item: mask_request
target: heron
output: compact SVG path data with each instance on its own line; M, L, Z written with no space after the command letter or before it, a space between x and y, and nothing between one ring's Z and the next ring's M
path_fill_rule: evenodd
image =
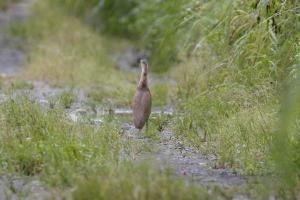
M139 129L141 130L144 126L146 123L146 130L148 130L148 120L151 113L151 94L148 85L147 74L148 76L148 63L146 59L141 59L140 61L141 73L139 82L136 91L133 101L133 120L135 128Z

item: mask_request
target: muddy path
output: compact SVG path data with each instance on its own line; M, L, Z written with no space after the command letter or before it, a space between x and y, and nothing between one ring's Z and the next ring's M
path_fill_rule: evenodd
M184 178L189 183L198 184L204 186L217 186L227 188L238 186L246 184L250 177L241 176L228 169L222 168L214 168L216 159L213 155L208 158L192 147L185 144L177 137L170 127L166 127L161 131L157 131L155 140L144 137L142 133L138 131L130 124L124 124L122 133L124 137L128 138L128 139L147 144L151 151L147 152L140 152L136 159L137 161L146 160L151 160L157 163L158 167L163 170L170 169L176 174L174 175Z

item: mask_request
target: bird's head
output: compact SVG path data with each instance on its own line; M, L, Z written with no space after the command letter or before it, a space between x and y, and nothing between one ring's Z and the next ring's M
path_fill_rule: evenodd
M148 61L145 59L141 59L140 62L140 67L142 68L143 72L146 72L147 74L148 70Z

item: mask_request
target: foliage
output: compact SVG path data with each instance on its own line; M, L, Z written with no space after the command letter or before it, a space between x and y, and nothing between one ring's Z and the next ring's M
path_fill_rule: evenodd
M31 78L47 80L56 85L88 86L97 85L88 95L91 102L118 106L129 105L133 91L126 88L134 88L131 74L116 70L108 57L112 46L122 47L120 39L106 37L94 31L100 29L107 34L125 37L135 41L138 45L151 50L151 62L156 72L166 72L172 64L171 75L177 82L177 91L171 94L178 110L173 120L177 136L208 154L214 154L218 159L215 167L230 167L243 174L266 174L273 171L273 163L287 186L293 189L299 180L299 122L298 117L299 80L298 82L300 25L298 1L258 0L219 1L191 0L154 1L120 0L92 0L87 2L79 0L56 0L39 2L36 8L36 16L29 24L13 31L25 36L32 45L29 69L26 76ZM152 197L157 198L170 197L181 188L184 195L189 189L177 182L170 184L169 176L152 175L150 171L120 163L114 151L112 156L107 149L114 148L118 151L123 144L120 140L113 125L113 141L107 136L111 134L106 128L95 138L100 143L108 143L101 153L90 160L82 152L97 152L92 141L88 139L81 141L82 134L72 136L70 151L67 144L63 143L71 133L86 132L94 137L95 132L88 127L79 127L68 124L66 119L57 111L50 111L46 114L27 103L21 106L13 101L3 107L4 118L3 141L9 140L1 147L6 153L2 158L2 168L27 174L43 174L58 171L58 181L69 184L79 170L85 167L84 162L97 163L89 169L95 177L80 177L81 184L74 194L79 197L86 195L97 198L106 198L113 194L117 198L124 195L128 199ZM155 105L163 105L168 98L167 89L159 83L152 88ZM148 137L153 138L153 131L167 120L160 118L154 120ZM61 165L55 165L58 160L55 155L66 160L64 163L71 168L69 175ZM38 141L27 146L24 138L19 139L18 133ZM162 186L165 196L155 196ZM135 191L134 182L144 186ZM51 143L57 144L62 148L52 149ZM81 21L95 26L93 30ZM86 150L85 141L93 147ZM14 112L25 114L20 119ZM53 121L58 117L62 118L64 122ZM50 159L43 157L49 151ZM142 176L148 171L152 176ZM74 15L66 16L65 10ZM37 120L42 125L33 125ZM17 151L12 151L12 147L17 146ZM115 187L122 188L115 193ZM28 104L31 110L25 110ZM80 16L80 21L73 16ZM288 89L288 93L281 92ZM156 183L160 188L156 190ZM25 147L29 149L27 153Z
M17 79L12 82L10 87L12 88L10 89L16 89L14 90L21 89L26 89L30 90L34 89L34 85L31 83L27 81L19 79Z
M62 93L59 98L59 102L64 108L69 109L72 105L76 99L76 97L72 91L66 91Z
M294 1L262 1L258 0L244 1L195 1L191 0L179 1L105 1L90 1L86 3L76 0L55 1L62 10L66 9L107 33L124 36L135 39L139 38L140 45L151 49L152 56L151 60L157 71L165 71L170 64L177 60L182 61L172 69L173 78L178 81L178 89L176 95L176 102L178 110L181 114L176 118L176 132L185 139L206 152L215 154L219 157L218 166L230 166L245 173L263 173L267 171L266 163L269 156L269 145L276 125L280 98L280 89L289 74L293 74L297 45L297 34L299 30L298 3ZM79 38L93 38L92 43L106 44L94 36L90 31L76 33L67 36L77 43L71 46L78 59L65 59L70 51L64 47L59 47L65 56L58 60L64 62L55 66L84 66L85 70L93 73L82 77L82 70L70 70L71 73L63 73L59 81L66 79L66 74L70 74L69 80L76 84L82 82L81 78L88 77L88 86L94 74L103 74L102 78L94 78L102 86L89 93L91 102L119 105L129 105L133 91L123 90L125 81L113 78L122 84L118 87L116 82L110 83L117 90L112 90L108 83L103 83L107 74L117 74L113 77L125 77L118 72L105 67L105 72L96 67L94 53L86 54L87 50L92 46ZM62 16L58 8L52 7L56 14L52 16L45 15L45 19L51 19L42 26L47 26L46 30L54 30L49 34L40 32L42 38L65 39L64 31L71 28L66 24L62 26L54 22L59 18L69 21L73 30L81 30L79 22L70 17ZM165 100L165 89L159 85L153 86L155 105L162 105ZM93 47L92 51L97 52L95 56L106 55L104 48ZM42 55L51 56L51 52L39 49L38 58ZM42 40L43 46L51 46L53 40ZM115 96L125 97L122 103L114 102ZM42 30L41 25L36 25L32 30ZM45 65L45 69L53 68L52 59L49 63L52 67ZM105 61L106 67L110 65L109 61ZM39 62L33 66L42 66ZM89 70L86 66L93 66ZM260 162L255 162L258 157ZM34 68L33 72L39 71Z
M173 0L171 4L169 1L153 1L149 0L143 1L131 0L127 1L117 0L112 1L108 0L92 1L86 4L85 2L77 0L65 0L57 2L72 13L76 14L84 18L88 23L92 24L97 28L107 33L128 38L137 41L136 38L140 39L139 45L151 50L152 70L158 72L164 72L169 68L171 64L178 60L177 56L180 45L181 36L184 36L183 30L179 30L180 24L185 12L184 10L187 0Z
M115 105L125 106L129 106L135 87L135 83L129 80L135 80L134 74L127 72L123 72L115 68L110 58L110 53L118 43L118 47L127 45L122 40L113 40L99 35L74 17L66 15L63 10L60 9L54 4L49 1L40 1L35 4L33 12L34 17L23 25L17 25L12 27L12 34L23 37L27 40L28 49L30 58L27 64L27 68L22 75L22 78L33 80L39 80L48 81L50 85L58 87L66 86L71 87L92 87L92 90L97 92L102 98L103 102L111 102ZM117 96L122 98L115 102Z
M191 185L185 185L182 181L172 178L171 174L167 172L167 173L159 175L152 167L147 163L139 166L126 165L119 169L113 172L113 177L109 177L104 175L99 177L99 176L88 175L86 180L81 180L78 188L74 191L74 199L127 199L129 200L134 199L138 200L143 199L215 199L218 198L213 195L209 195L203 188L199 188Z
M118 161L118 153L122 145L116 128L111 125L107 125L103 129L96 131L86 126L79 126L68 123L68 120L60 110L52 109L45 112L37 105L33 104L26 97L17 97L19 98L7 100L1 107L1 149L2 153L1 160L1 170L7 171L18 172L25 175L40 175L52 184L71 184L78 173L88 166L89 168L98 166L99 167L105 164L105 160Z
M291 78L289 84L286 85L286 91L284 91L284 95L283 100L282 107L280 115L280 124L279 128L274 137L272 149L272 155L275 162L277 171L281 178L283 183L281 186L286 193L290 193L295 196L297 196L299 191L296 189L299 185L300 165L300 159L299 155L300 145L300 140L299 135L300 131L300 125L299 121L300 117L300 104L299 106L300 98L300 84L299 67L300 62L299 55L300 51L298 51L298 55L297 57L298 61L295 67L299 68L295 72L295 76Z
M50 186L62 192L61 196L68 195L68 188L74 188L71 195L76 199L108 199L112 198L133 199L216 199L220 196L230 196L235 194L226 194L216 187L212 189L214 192L210 194L202 187L198 187L192 184L186 184L183 180L175 178L172 172L166 169L162 171L158 169L149 162L136 163L131 161L130 157L140 151L142 145L129 141L124 140L119 133L120 128L116 121L110 122L106 121L99 129L95 129L88 125L76 124L71 123L62 110L56 109L52 109L46 110L22 95L17 97L9 99L0 105L0 113L1 117L0 126L0 147L1 151L0 166L1 173L18 173L22 176L32 176L42 180Z
M275 130L279 108L280 94L283 83L289 79L289 74L296 62L297 48L298 44L299 20L295 15L298 11L297 2L293 1L286 2L272 1L229 1L225 2L210 1L203 4L194 4L191 8L191 20L194 24L193 28L195 32L200 34L200 38L196 35L190 38L192 56L183 63L174 71L175 77L179 80L177 96L178 109L184 113L178 117L176 132L200 148L217 155L221 166L229 166L245 173L266 173L272 169L268 163L270 150L270 144Z

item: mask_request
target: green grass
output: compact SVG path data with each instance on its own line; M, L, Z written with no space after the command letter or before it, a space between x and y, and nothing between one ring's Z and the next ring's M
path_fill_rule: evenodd
M138 163L131 161L144 146L140 143L123 139L119 133L120 129L118 121L106 121L99 129L95 129L90 126L81 124L72 124L60 108L45 110L24 96L9 99L0 105L0 114L1 118L0 125L0 148L1 152L0 165L0 172L18 174L18 176L29 176L34 177L53 190L60 191L61 196L72 196L72 199L110 199L114 198L131 199L214 199L220 197L229 197L236 194L231 191L223 191L216 187L211 189L215 192L209 194L205 188L187 183L180 178L176 178L171 171L158 169L151 161Z
M172 97L180 114L175 117L175 129L178 135L205 152L218 155L218 167L232 167L242 173L264 173L268 171L269 145L278 120L277 115L280 105L280 89L290 67L294 62L295 50L295 43L297 32L297 22L293 16L296 4L291 2L284 4L275 3L271 5L250 1L245 4L241 1L233 2L212 1L199 3L191 1L175 1L172 5L166 2L160 4L148 2L123 2L127 6L121 7L105 1L102 14L93 16L95 20L107 16L110 7L116 8L102 28L106 32L118 35L128 35L135 31L137 35L145 35L139 39L142 45L151 49L154 57L151 61L155 67L167 69L167 65L180 58L181 63L173 67L171 74L178 83L176 92L166 84L155 83L151 86L154 106L163 106ZM84 23L82 19L97 5L96 0L85 5L75 0L57 3L39 2L35 9L36 19L32 19L25 27L15 31L25 35L32 46L31 60L28 65L28 70L25 75L29 78L47 80L54 85L94 86L88 95L90 105L95 106L100 104L110 108L115 107L130 106L135 87L133 74L116 70L108 57L114 49L123 48L121 40L114 41L96 32ZM124 13L133 11L130 9L137 9L135 14L129 17ZM66 8L76 15L65 15ZM153 15L159 7L162 11ZM117 16L124 16L123 22ZM158 18L153 24L153 17ZM282 15L275 15L280 11Z
M229 69L221 69L208 75L209 73L206 69L194 65L195 69L187 73L179 79L177 94L178 98L177 103L178 108L182 113L175 117L176 121L175 130L181 138L193 144L207 154L215 154L219 159L217 165L219 167L230 167L242 173L246 173L250 174L257 173L266 173L271 169L267 167L267 161L269 157L269 147L276 124L277 120L277 113L279 109L279 98L273 85L268 83L264 85L258 85L252 88L234 81L230 80L228 76L226 81L223 81L223 74Z
M173 75L178 82L177 99L177 107L180 114L177 118L175 130L179 136L208 154L215 154L218 158L217 166L233 168L241 173L252 174L263 174L272 172L274 163L270 153L270 145L278 126L280 112L281 91L283 86L290 78L290 73L294 70L297 59L299 33L299 23L294 16L296 9L297 3L290 2L284 5L277 2L269 6L261 3L255 6L255 0L244 4L240 1L223 3L211 0L200 7L194 6L190 9L200 12L191 14L190 22L200 24L189 31L199 33L203 38L191 38L190 43L193 47L193 54L177 67L172 70ZM277 11L281 9L282 15L276 16ZM248 19L260 19L252 21Z
M181 25L180 24L185 15L186 5L190 2L186 0L174 0L172 3L163 1L161 2L157 2L149 0L143 1L136 1L138 0L128 1L116 0L114 1L104 0L101 6L99 1L91 1L88 3L78 0L65 0L61 1L56 1L62 8L79 17L84 21L86 21L95 28L109 35L113 35L117 37L125 38L129 39L138 46L151 50L152 71L161 73L165 72L170 68L172 64L178 61L177 57L179 48L185 38L183 39L184 34L180 29Z
M76 97L72 91L66 91L62 93L59 98L58 101L60 104L62 106L67 109L71 108L72 104L76 101Z
M116 41L100 36L86 25L74 17L65 15L63 11L55 6L51 5L48 1L42 1L37 3L34 9L34 16L24 25L19 25L12 28L12 33L25 37L30 48L30 59L27 68L22 77L28 79L48 81L52 86L89 87L94 87L103 97L107 102L112 97L120 96L124 97L119 104L123 106L128 106L129 97L133 92L136 86L132 83L135 78L134 74L127 72L122 72L114 68L114 66L110 58L110 53L115 43L121 45L126 43L120 41ZM48 10L51 6L51 12Z
M26 175L39 175L48 181L52 184L70 184L76 179L76 173L81 171L87 166L100 167L106 158L112 162L118 161L118 154L123 144L120 139L118 133L118 129L111 124L108 124L100 130L96 131L87 126L82 126L72 125L60 110L54 109L44 112L39 106L32 103L25 97L18 97L18 99L11 99L7 102L1 105L1 115L3 119L1 122L1 149L3 153L1 159L1 170L15 172Z
M129 199L127 200L136 199L185 199L214 199L214 197L201 188L185 185L182 181L174 179L170 174L158 174L156 170L149 168L149 165L144 165L136 167L129 165L113 172L113 177L104 176L102 177L96 177L92 175L89 175L86 180L81 181L78 188L74 193L74 199Z
M83 2L77 0L39 1L34 10L35 15L26 25L14 28L12 32L25 37L30 45L30 58L24 78L46 80L55 86L84 87L91 87L88 97L90 106L102 105L106 107L129 107L135 88L136 75L115 69L110 58L111 53L118 49L126 49L126 42L120 39L104 36L89 26L91 24L107 33L134 39L136 44L151 50L151 61L154 71L165 72L173 65L169 75L177 82L177 88L164 83L153 83L151 87L154 106L162 106L171 101L176 105L177 113L172 119L152 118L152 124L146 137L154 139L156 131L170 121L179 138L194 146L207 155L213 154L217 156L216 167L226 167L231 168L242 174L254 175L276 173L281 174L287 184L291 179L287 177L298 177L299 159L298 117L291 108L298 106L297 102L298 96L291 94L285 96L294 104L281 103L286 84L297 85L297 72L299 64L299 3L295 1L221 1L217 0L207 1L178 0L174 1L104 1L103 8L97 8L98 1ZM47 173L57 170L61 172L56 176L49 178L48 182L69 185L75 180L80 180L80 186L75 192L75 196L79 198L86 195L97 198L107 198L112 194L116 198L123 197L129 199L163 198L182 197L177 190L191 198L201 197L205 199L207 194L194 192L195 187L188 188L180 181L175 181L167 174L162 175L150 168L142 166L137 167L117 160L118 152L109 153L108 149L116 147L117 151L123 148L136 149L133 144L124 144L117 134L117 128L113 117L108 119L103 130L96 140L108 143L100 156L90 161L97 164L86 169L82 163L88 161L80 153L86 149L80 146L81 142L94 143L88 139L81 141L81 134L72 137L70 149L64 142L70 132L95 134L93 129L69 124L67 120L59 124L53 120L60 111L55 110L45 114L44 121L38 121L41 125L33 126L36 114L42 120L44 114L33 108L29 109L36 113L18 119L12 112L23 113L28 103L21 106L12 102L5 106L3 122L7 130L1 132L28 135L38 133L37 141L41 140L50 152L49 160L41 156L44 149L34 144L25 148L26 142L4 136L10 139L2 148L6 151L4 166L11 166L7 170L16 171L25 174L36 174L46 177ZM66 166L71 166L70 174L61 166L54 166L55 158L66 158ZM50 142L51 137L43 140L44 129L60 133ZM288 184L292 190L299 184L299 179L295 178ZM114 141L103 137L112 133L106 129L114 129L113 135ZM70 107L71 98L67 95L63 104ZM16 144L18 148L14 153L10 144ZM51 149L57 141L61 148ZM100 19L108 19L100 23L94 23ZM94 148L88 148L88 152L95 152ZM151 173L151 178L142 175ZM35 152L36 156L29 156L31 152ZM135 183L139 183L143 187L136 187ZM117 193L114 188L121 188Z
M150 84L150 88L152 96L152 104L154 107L161 106L166 106L164 105L171 103L169 102L168 102L170 98L170 91L172 91L173 86L165 82L166 83L156 83Z
M286 91L284 93L283 102L281 107L281 111L279 127L275 134L274 139L272 145L272 157L275 161L276 171L281 179L282 183L281 188L284 192L294 197L298 195L299 191L299 181L300 165L298 152L299 152L299 133L300 128L299 121L300 117L299 102L300 97L299 88L300 79L299 73L299 69L295 71L295 75L285 87ZM298 63L294 66L299 67L300 59L298 59Z
M34 8L34 17L29 20L25 25L19 25L12 27L11 33L23 37L27 40L30 52L30 59L22 78L33 80L40 80L47 81L53 86L88 87L92 89L88 94L90 104L98 104L109 107L130 107L135 90L137 81L139 74L133 74L132 72L122 71L115 68L111 56L115 51L120 52L125 51L129 43L123 40L100 35L80 20L73 16L66 15L65 11L49 1L43 1L36 4ZM153 106L160 106L165 105L168 100L168 94L169 86L159 83L154 83L150 88L154 97ZM51 12L48 10L51 6Z
M10 89L16 90L21 89L25 90L24 89L30 90L34 89L34 85L31 83L27 81L20 79L17 79L13 80L10 84Z

